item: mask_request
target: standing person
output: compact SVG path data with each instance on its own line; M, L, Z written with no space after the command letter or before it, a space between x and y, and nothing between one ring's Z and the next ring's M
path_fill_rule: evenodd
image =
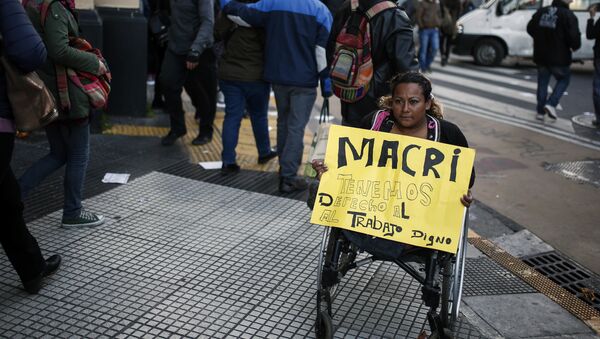
M594 68L593 91L593 100L596 119L593 121L593 125L600 128L600 20L597 20L594 25L595 14L596 14L598 8L598 4L594 4L589 8L590 18L587 23L586 30L586 35L587 39L595 39L594 50Z
M321 83L321 93L323 97L331 96L331 85L328 74L325 50L331 26L332 17L326 6L319 0L263 0L250 4L246 4L229 0L221 0L222 11L240 26L265 27L266 37L263 79L272 84L278 110L277 127L277 150L280 165L279 192L286 193L306 189L307 185L305 180L296 176L302 160L304 143L304 132L317 96L316 88L320 79Z
M553 0L552 4L538 10L532 17L527 26L527 31L534 41L534 60L538 69L537 98L537 120L543 121L546 113L552 122L557 120L556 108L570 81L570 66L572 62L572 52L580 48L581 44L581 38L577 18L569 8L569 4L574 0ZM552 94L548 97L547 89L552 75L557 81Z
M264 41L264 30L259 28L239 27L225 16L220 16L215 23L215 34L217 39L222 41L225 48L218 67L219 87L224 94L225 106L225 118L223 122L222 137L223 148L221 173L225 175L238 172L240 168L236 162L236 147L238 142L240 123L247 109L249 113L258 153L258 163L262 165L278 155L271 149L268 126L268 111L270 95L270 84L262 80L263 73ZM257 0L247 0L239 2L253 3Z
M413 29L409 18L404 11L399 8L392 8L381 12L368 21L371 28L371 57L373 64L373 76L367 94L361 99L351 103L341 101L342 124L346 126L359 127L364 116L377 109L377 100L389 92L389 82L394 75L411 70L418 70L419 66L415 53L413 34ZM350 1L346 1L341 9L335 14L332 31L327 46L327 57L331 65L336 48L336 39L342 30L351 14L351 6ZM363 13L386 0L359 0L358 13Z
M31 294L37 294L41 288L43 279L56 271L61 263L60 255L54 255L45 260L35 238L29 233L23 218L23 205L21 201L19 186L10 165L14 145L15 133L14 119L8 98L4 70L0 66L0 215L2 219L0 226L0 242L6 254L17 273L26 291ZM20 3L16 0L0 0L0 33L2 37L0 41L0 52L10 62L25 73L33 71L43 64L46 58L46 49L40 37L36 32Z
M422 71L431 73L431 66L439 48L440 38L439 31L441 23L441 15L439 2L436 0L422 0L417 8L416 18L419 29L419 63Z
M444 21L448 21L441 27L440 42L441 64L443 66L447 65L449 57L451 46L456 34L456 23L462 12L462 4L461 0L442 0L441 3Z
M187 133L181 95L183 88L185 88L196 110L195 117L200 120L198 136L192 141L192 145L201 145L209 143L212 139L213 133L213 126L216 110L216 94L217 90L216 59L213 51L214 7L214 0L179 0L171 2L171 25L169 31L168 43L159 78L165 100L165 108L170 117L170 131L161 141L163 146L172 146L176 140Z
M68 84L63 88L58 86L57 71L68 69L90 73L98 76L108 72L107 66L95 54L82 51L71 46L68 38L79 37L79 26L74 14L75 5L72 0L51 1L45 18L40 18L41 8L45 2L31 1L26 4L31 20L42 37L48 51L48 61L37 71L59 104L62 98L67 98L68 109L60 108L59 113L59 120L47 126L45 130L51 152L32 165L18 181L24 198L48 176L65 164L64 187L64 200L62 222L64 228L92 227L104 224L104 217L85 210L82 206L83 191L86 171L89 159L90 115L90 100L86 93L71 80L65 80Z

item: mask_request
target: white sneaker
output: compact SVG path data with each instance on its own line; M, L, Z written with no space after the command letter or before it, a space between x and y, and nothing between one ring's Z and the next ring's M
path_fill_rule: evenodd
M545 113L549 116L549 118L556 122L557 119L556 108L550 105L545 105L544 108Z
M536 114L535 119L540 121L544 121L544 114Z

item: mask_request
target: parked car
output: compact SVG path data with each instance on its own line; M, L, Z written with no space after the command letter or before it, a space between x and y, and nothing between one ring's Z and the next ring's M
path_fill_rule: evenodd
M533 58L533 40L526 31L527 24L537 9L550 5L552 0L489 0L480 7L462 16L457 23L457 37L452 52L459 55L472 55L476 63L485 66L497 66L505 56L513 56ZM573 60L593 59L593 41L586 39L585 33L587 20L589 16L587 10L592 3L598 2L598 0L576 0L569 6L578 18L582 41L582 45L580 49L573 53Z

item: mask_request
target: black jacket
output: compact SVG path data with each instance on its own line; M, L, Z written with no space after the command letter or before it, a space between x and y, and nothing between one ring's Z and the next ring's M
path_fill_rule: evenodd
M591 18L587 21L586 34L587 39L591 39L589 40L595 39L594 50L594 58L598 59L599 57L600 59L600 20L597 20L595 24L594 25L594 20Z
M539 65L548 66L569 66L572 61L572 52L581 47L581 38L577 18L565 3L561 0L554 0L551 6L544 7L538 10L532 17L527 26L527 31L534 41L534 62Z
M404 11L399 8L386 10L373 17L370 22L372 50L371 50L374 69L373 79L367 95L361 100L351 104L342 103L342 114L345 125L358 127L363 117L378 108L376 103L378 98L390 93L389 82L394 75L411 70L418 70L419 66L417 61L413 39L413 30L410 20ZM350 14L350 2L346 1L340 10L335 14L332 29L327 48L328 63L331 64L332 58L335 51L335 40ZM383 0L360 0L359 10L365 11Z
M213 43L214 15L214 0L172 0L170 8L171 12L171 25L169 29L169 40L168 47L175 55L185 55L194 50L201 54L206 50L212 47Z

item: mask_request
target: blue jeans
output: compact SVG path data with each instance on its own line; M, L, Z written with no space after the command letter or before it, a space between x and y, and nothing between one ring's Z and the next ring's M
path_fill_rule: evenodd
M222 138L223 147L222 156L223 165L236 164L236 154L235 150L238 143L239 131L244 111L247 109L250 116L253 132L259 156L266 156L271 152L268 127L268 110L270 94L270 87L269 83L263 81L245 82L220 80L219 85L220 89L223 93L225 102L225 118L223 123Z
M600 58L595 58L594 61L594 67L593 90L593 100L596 118L597 122L599 122L600 124Z
M420 44L419 55L419 60L420 66L422 70L428 70L431 66L436 54L439 49L439 32L437 28L429 28L425 29L419 30L419 40Z
M553 107L557 106L562 96L566 90L569 84L571 71L569 66L538 66L537 102L537 114L545 114L544 107L547 104ZM547 91L551 75L556 79L556 84L553 91L548 98L548 91Z
M302 161L304 142L304 131L310 117L317 93L315 88L309 88L279 85L273 84L273 89L275 96L278 113L277 124L277 151L279 159L280 169L280 176L283 178L295 178Z
M65 124L59 122L51 124L45 128L50 148L50 153L36 162L23 174L19 180L23 199L48 176L61 167L66 164L66 168L63 182L64 192L63 218L70 218L78 216L82 208L81 204L84 181L89 158L89 139L90 133L88 121L84 123L78 124L73 123Z

